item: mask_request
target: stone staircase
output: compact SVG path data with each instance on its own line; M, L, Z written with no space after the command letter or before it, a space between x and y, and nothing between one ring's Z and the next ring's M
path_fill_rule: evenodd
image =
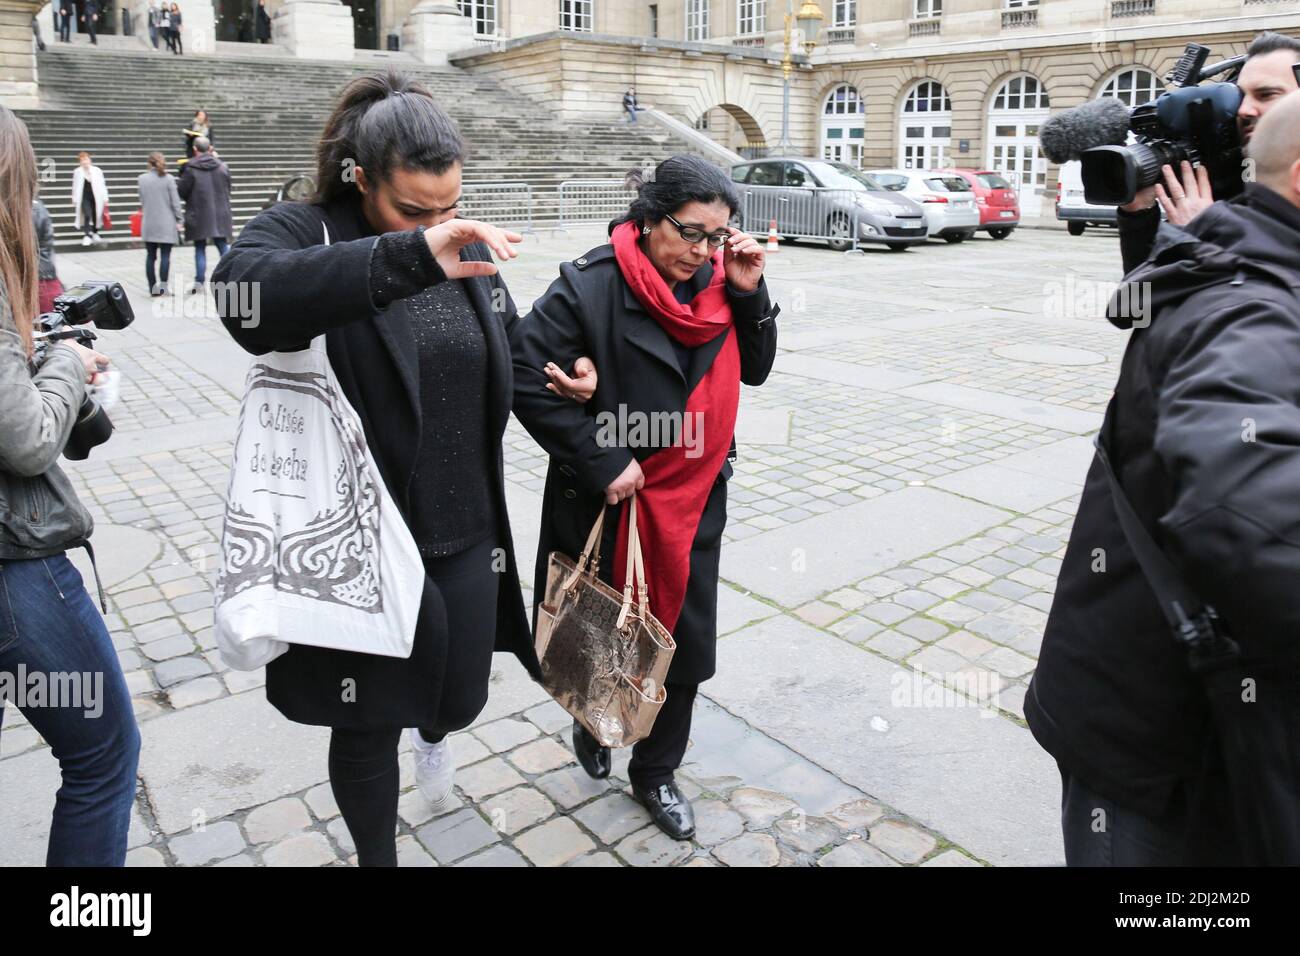
M415 75L458 123L468 148L465 214L505 223L524 224L526 204L514 193L495 194L486 183L528 183L533 193L532 224L541 227L558 225L559 183L570 179L621 180L628 170L677 152L693 152L692 146L654 128L629 129L613 118L617 104L611 104L611 123L562 124L544 105L510 91L493 79L450 68L431 68L401 54L346 63L301 60L264 54L171 55L125 45L49 44L38 60L42 110L19 112L28 126L42 172L41 196L52 213L58 248L80 245L70 193L77 152L86 148L107 177L114 228L101 234L109 247L131 242L128 217L138 206L136 183L150 151L161 150L171 162L183 155L183 132L198 106L209 111L216 149L233 174L232 204L236 231L261 209L288 177L314 171L314 148L337 93L352 77L391 65Z

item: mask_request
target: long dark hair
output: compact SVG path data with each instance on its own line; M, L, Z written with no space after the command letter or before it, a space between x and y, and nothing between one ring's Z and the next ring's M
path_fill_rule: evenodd
M639 169L631 170L624 181L638 192L625 215L609 223L609 234L621 223L632 221L640 229L648 223L657 223L686 203L696 201L707 204L718 202L726 204L733 216L739 212L739 199L731 180L720 168L696 155L681 154L670 157L659 164L648 177Z
M8 108L0 104L0 193L7 197L0 207L0 283L9 302L15 325L29 355L32 347L32 322L38 311L38 250L33 221L33 201L37 185L37 162L24 122Z
M427 89L397 70L357 77L344 88L317 146L316 202L326 202L357 190L351 170L361 166L370 182L384 181L395 168L427 171L439 176L454 164L464 162L465 147L455 123L435 101Z

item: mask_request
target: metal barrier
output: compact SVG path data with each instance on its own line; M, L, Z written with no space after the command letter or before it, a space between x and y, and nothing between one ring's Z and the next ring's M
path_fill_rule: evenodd
M569 180L561 183L558 190L558 228L564 229L570 223L613 220L625 214L636 194L634 190L628 188L624 180Z
M501 183L463 183L460 210L462 217L488 222L495 225L519 227L528 232L534 231L534 203L532 185L522 182L505 182Z
M860 193L854 190L815 187L737 185L741 201L740 228L760 238L767 236L771 222L776 221L778 235L789 238L818 239L845 245L845 251L855 251L858 246L862 209L855 200Z

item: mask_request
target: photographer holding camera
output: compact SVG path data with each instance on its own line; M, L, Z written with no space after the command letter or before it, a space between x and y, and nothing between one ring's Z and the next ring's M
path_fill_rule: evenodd
M38 169L25 125L7 108L0 106L0 193L7 198L0 209L0 672L7 687L23 690L29 677L42 677L50 693L39 698L22 693L15 702L38 734L47 741L62 770L47 850L47 865L118 866L124 864L131 809L135 791L139 738L129 694L111 638L66 550L86 545L93 523L57 462L78 423L88 387L109 364L106 357L72 340L48 342L37 350L33 329L37 313L38 255L31 211ZM91 688L71 702L53 688L68 688L68 676Z
M1062 823L1068 865L1300 865L1300 457L1300 90L1272 105L1251 138L1257 178L1234 200L1217 202L1181 230L1162 230L1151 257L1125 280L1148 290L1140 322L1122 312L1134 289L1120 287L1107 310L1113 324L1132 331L1064 557L1024 713L1036 740L1057 760L1063 779Z
M1118 226L1124 270L1126 274L1146 260L1154 247L1162 209L1169 223L1183 227L1215 201L1207 171L1203 166L1194 168L1184 161L1178 171L1167 165L1163 171L1165 181L1139 190L1132 201L1118 207ZM1248 147L1257 123L1273 106L1298 86L1293 66L1300 62L1300 40L1271 31L1256 36L1246 51L1246 60L1236 81L1244 96L1237 112L1237 129L1242 147Z

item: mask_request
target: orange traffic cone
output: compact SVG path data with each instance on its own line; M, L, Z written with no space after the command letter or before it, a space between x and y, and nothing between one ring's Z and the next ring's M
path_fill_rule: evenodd
M779 252L779 242L777 232L777 224L775 219L771 219L770 224L766 247L766 254L773 254Z

